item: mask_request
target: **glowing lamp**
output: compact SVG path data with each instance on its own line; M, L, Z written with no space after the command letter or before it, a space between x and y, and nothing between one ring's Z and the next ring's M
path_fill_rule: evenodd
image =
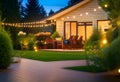
M69 17L66 18L69 19Z
M34 51L37 52L38 50L36 46L34 46Z
M63 20L64 20L64 18L60 18Z
M106 8L109 6L106 4L103 6Z
M84 13L87 15L88 15L88 12Z
M103 41L103 44L107 44L107 40L105 38Z
M98 8L99 9L101 9L100 5Z
M118 70L118 73L120 73L120 67Z
M80 14L80 16L83 16L83 14Z
M74 15L73 18L76 18Z
M36 52L39 50L35 49L35 53Z
M97 11L95 8L93 11Z
M37 49L36 45L35 47L34 45L34 49Z

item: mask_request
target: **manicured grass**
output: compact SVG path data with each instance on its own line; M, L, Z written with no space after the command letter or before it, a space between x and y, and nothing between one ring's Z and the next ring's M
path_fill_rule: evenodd
M85 57L85 52L84 51L78 52L62 52L48 51L41 50L37 52L33 51L27 51L25 50L21 51L15 50L14 56L21 56L22 58L26 58L35 60L46 61L55 61L70 60L83 60L87 57Z
M70 67L66 67L65 69L75 70L78 71L82 71L95 73L102 72L106 71L106 70L99 67L97 67L92 65L90 66L82 66Z

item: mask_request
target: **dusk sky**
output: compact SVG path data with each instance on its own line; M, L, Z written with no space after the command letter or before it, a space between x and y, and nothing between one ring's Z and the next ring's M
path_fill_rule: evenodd
M68 5L67 4L69 0L39 0L41 5L43 5L47 13L50 11L51 8L54 12L55 11L59 10L59 9L64 7ZM23 3L24 4L28 1L26 0L24 0Z

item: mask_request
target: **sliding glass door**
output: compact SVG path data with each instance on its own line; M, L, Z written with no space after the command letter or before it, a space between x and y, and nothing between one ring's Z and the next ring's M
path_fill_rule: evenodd
M88 40L92 34L93 33L93 29L92 22L79 22L78 24L78 28L77 32L78 30L78 34L79 38L81 36L83 36L83 40Z
M72 36L76 36L81 37L82 35L84 40L90 39L89 38L92 34L93 33L93 29L92 22L81 22L71 21L67 21L63 24L65 24L64 29L64 37L65 39L69 39L71 35Z
M65 24L64 31L64 35L65 39L69 39L71 35L72 36L76 36L77 32L77 22L75 21L66 21Z

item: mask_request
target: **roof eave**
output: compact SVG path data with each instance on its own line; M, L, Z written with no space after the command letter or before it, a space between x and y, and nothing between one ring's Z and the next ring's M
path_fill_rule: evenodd
M81 2L66 9L62 11L51 16L45 19L47 20L51 20L56 19L66 14L79 7L84 5L90 1L93 1L91 0L85 0Z

